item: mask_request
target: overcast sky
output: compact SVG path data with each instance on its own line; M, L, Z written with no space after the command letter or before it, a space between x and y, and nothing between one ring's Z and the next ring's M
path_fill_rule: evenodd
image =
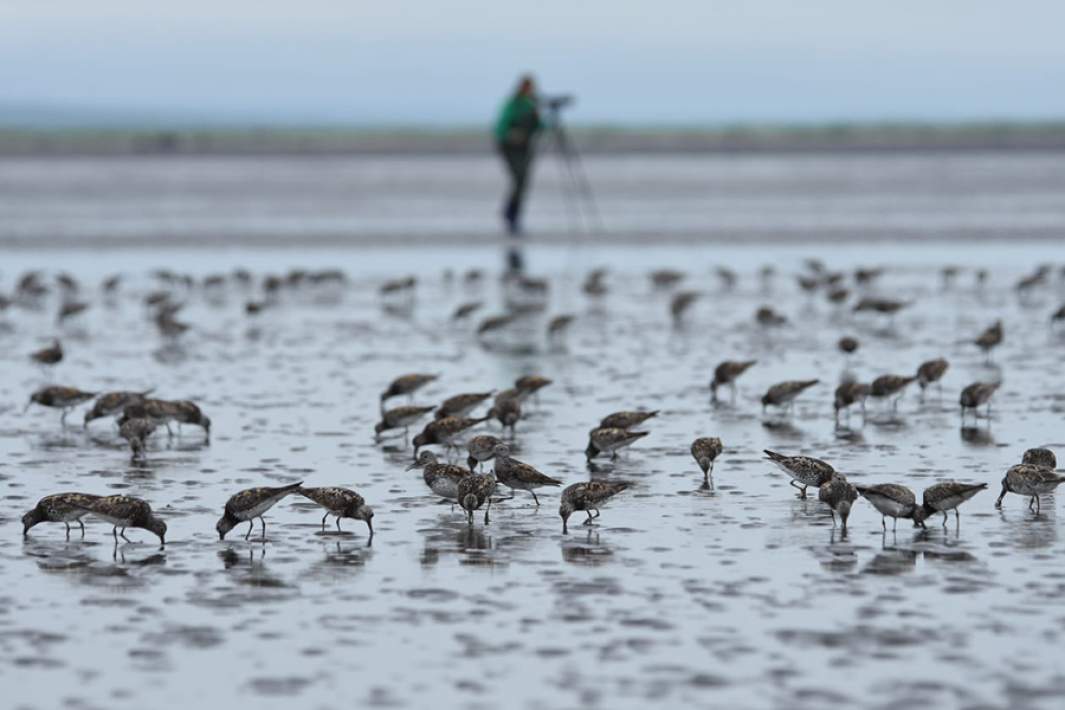
M68 105L207 118L247 118L260 121L338 121L375 124L471 124L489 121L519 72L531 69L546 90L578 94L573 120L589 122L701 124L751 120L772 122L842 120L1040 118L1065 117L1065 3L1060 0L895 0L887 3L862 0L659 0L644 2L617 0L409 0L346 1L190 0L161 4L137 0L0 0L0 104Z

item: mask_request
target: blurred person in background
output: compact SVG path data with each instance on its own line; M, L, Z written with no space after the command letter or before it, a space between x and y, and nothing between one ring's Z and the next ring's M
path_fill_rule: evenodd
M534 139L543 126L537 106L534 80L531 75L525 75L520 78L516 91L504 104L497 120L494 132L497 147L509 173L511 183L503 211L503 215L507 230L513 236L521 233L520 221L523 202L534 152Z

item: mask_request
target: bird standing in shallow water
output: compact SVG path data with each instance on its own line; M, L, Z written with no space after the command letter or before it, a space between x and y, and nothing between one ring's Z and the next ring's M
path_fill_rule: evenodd
M828 463L816 458L805 456L786 456L770 450L764 450L767 459L775 464L791 478L789 485L799 490L798 498L803 499L807 498L807 487L819 487L830 480L836 473L835 469Z
M937 358L923 363L919 366L916 373L921 393L922 398L927 387L934 383L938 383L941 391L941 379L946 372L949 366L948 361L943 358Z
M473 512L485 506L484 524L489 525L489 515L491 504L491 496L495 490L496 482L495 477L490 474L471 474L463 478L458 485L458 501L461 507L466 511L469 524L473 525Z
M1065 476L1059 475L1050 469L1040 466L1022 463L1011 467L1002 480L1002 489L1000 495L995 503L995 508L1000 508L1007 492L1030 497L1029 510L1033 510L1038 515L1040 511L1040 496L1052 494L1057 487L1065 481Z
M374 516L373 509L365 503L364 498L354 491L346 488L332 487L321 487L307 488L299 487L295 491L327 510L320 523L324 531L327 517L331 514L335 516L335 521L338 532L342 531L340 523L341 518L345 517L364 521L367 525L371 540L374 534L372 521Z
M539 508L539 502L535 492L535 488L546 486L560 486L561 482L542 473L533 466L510 457L510 448L504 444L499 444L495 450L494 474L497 481L513 490L517 489L529 491L533 497L535 505Z
M1000 386L1002 382L984 383L977 382L966 386L962 391L959 397L959 401L963 422L967 409L972 409L976 417L978 407L985 404L987 405L987 415L990 419L991 409L991 398Z
M52 345L34 352L30 355L31 359L39 364L48 366L57 364L62 361L64 354L63 348L59 340L55 339Z
M223 515L215 525L221 541L229 531L239 523L245 521L249 522L249 527L244 539L248 539L252 531L254 519L258 518L261 522L263 539L265 542L265 520L262 516L278 502L287 496L298 492L302 482L279 487L259 487L242 490L230 497L225 506Z
M602 453L611 454L611 459L617 459L619 449L629 446L637 440L649 434L647 431L632 432L618 428L598 428L591 430L589 436L589 442L585 452L588 462Z
M869 501L882 516L882 527L886 532L886 517L893 517L894 521L893 529L897 528L897 521L899 517L914 519L914 527L924 527L922 514L916 512L921 508L917 505L915 493L907 487L895 484L879 484L871 486L855 486L858 493Z
M61 424L65 424L65 420L69 410L78 405L95 397L97 393L81 391L74 387L58 386L49 386L38 390L32 394L24 410L28 409L32 404L61 409Z
M69 539L71 522L78 522L83 538L85 533L85 527L82 519L89 514L88 505L98 499L100 496L80 493L61 493L47 496L38 501L35 507L22 516L22 520L24 528L23 533L24 537L28 535L29 530L41 522L63 522L66 527L66 534Z
M729 385L732 398L735 399L736 389L735 381L752 366L757 363L754 359L748 361L723 361L715 368L714 375L710 385L713 400L717 401L717 388L723 385Z
M987 488L987 483L973 484L967 484L954 481L947 481L926 488L923 494L923 505L915 514L915 521L923 522L926 518L937 512L943 513L943 526L946 527L948 519L948 511L954 510L956 517L956 521L960 526L960 514L958 510L961 504Z
M423 480L433 493L453 503L458 501L458 483L473 471L454 464L439 462L435 454L430 451L422 451L417 460L405 469L409 471L420 467L423 471Z
M598 508L609 499L628 488L630 484L626 482L596 480L572 484L564 489L562 493L559 514L563 521L563 534L568 534L568 519L574 511L585 511L588 517L584 525L592 525L594 519L600 516Z
M723 452L723 445L720 438L716 437L701 437L694 440L690 449L692 455L704 474L704 485L713 487L712 478L712 472L715 459Z
M103 497L90 497L75 503L89 513L112 524L115 541L121 536L124 540L129 541L125 534L126 528L141 528L156 534L159 538L161 545L165 545L166 523L156 516L147 502L131 496L115 495Z
M818 384L818 379L807 380L785 381L771 386L763 396L761 400L764 413L769 405L784 408L786 414L790 412L796 398L805 390Z
M819 487L818 497L820 501L828 505L832 516L833 528L836 524L835 517L837 513L840 517L843 534L847 533L847 524L853 503L858 497L857 489L851 484L847 480L842 474L837 473Z
M380 395L380 407L383 412L385 402L392 397L403 395L411 395L416 391L439 378L437 374L412 373L398 377L390 383L389 387Z

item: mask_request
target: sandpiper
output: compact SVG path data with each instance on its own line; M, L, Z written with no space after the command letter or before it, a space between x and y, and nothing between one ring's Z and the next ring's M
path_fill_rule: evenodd
M712 472L715 459L723 452L723 445L721 439L717 437L701 437L694 440L690 448L691 454L698 464L704 474L704 484L708 485L712 485Z
M495 447L503 443L501 439L491 435L480 435L470 438L467 444L468 455L467 462L471 473L479 463L483 463L494 458L495 454Z
M771 386L761 398L763 413L771 405L783 408L789 413L795 399L805 390L819 383L818 379L807 380L784 381Z
M894 521L893 529L897 529L897 521L899 517L913 519L915 527L924 527L923 516L919 521L915 515L919 507L916 503L916 497L912 490L897 484L878 484L870 486L855 486L858 493L869 501L882 516L882 527L886 532L886 517L893 517Z
M83 426L87 428L88 424L95 419L111 416L121 413L127 405L142 402L152 390L140 391L142 392L124 391L115 391L102 394L97 397L91 409L85 413Z
M843 353L847 355L853 354L855 352L859 349L860 345L859 341L855 338L851 336L844 336L839 339L837 345L838 349Z
M51 345L45 348L36 351L31 354L30 358L39 364L46 365L54 365L63 360L64 352L61 342L56 338Z
M1040 447L1026 450L1022 459L1022 463L1035 465L1053 470L1056 469L1056 457L1053 451L1049 449Z
M452 321L461 321L466 319L476 311L484 306L482 301L473 301L460 304L453 312L451 318Z
M466 511L469 523L473 525L473 512L485 505L484 525L489 524L489 514L491 503L491 496L495 490L496 480L492 474L474 474L470 473L461 479L458 485L457 496L460 506Z
M873 380L870 387L869 395L875 398L883 400L891 398L892 410L897 409L898 403L907 387L919 378L916 376L882 375Z
M81 528L82 536L86 533L82 518L89 512L86 506L100 496L73 492L49 495L39 500L34 508L27 512L22 518L24 528L23 533L24 537L36 525L42 522L63 522L66 527L66 534L69 539L71 522L77 522Z
M836 524L835 519L836 514L840 515L842 530L846 533L848 519L852 506L858 495L857 489L851 484L847 480L842 474L837 473L819 486L818 499L829 506L834 528Z
M987 360L990 361L991 351L1002 342L1004 336L1002 322L996 321L971 342L984 351Z
M807 487L820 487L836 474L835 469L825 461L816 458L805 456L786 456L770 450L764 450L768 460L774 463L790 477L789 485L799 490L798 498L803 499L807 498Z
M956 522L960 525L960 514L958 510L960 505L974 496L979 492L987 488L988 483L969 484L953 481L949 481L936 484L924 490L923 497L923 506L915 513L914 520L921 523L928 517L937 512L943 513L943 525L946 526L948 518L948 511L954 510L956 517Z
M340 520L345 517L363 521L367 524L370 538L374 535L372 520L374 516L372 508L367 505L363 497L354 491L346 488L336 487L319 487L307 488L299 487L296 491L326 510L321 522L321 526L324 531L327 517L331 515L335 516L336 529L341 532Z
M1040 510L1040 496L1051 494L1065 480L1065 476L1060 475L1045 467L1032 464L1022 463L1011 467L1002 481L1002 490L994 506L1001 507L1002 501L1007 492L1030 497L1029 509L1038 514Z
M221 541L229 531L238 524L245 521L249 522L249 527L244 539L249 539L256 517L261 521L263 538L265 541L265 520L262 516L278 502L290 494L297 493L302 485L302 482L279 487L259 487L242 490L229 498L225 505L223 516L218 520L216 527Z
M438 419L448 416L463 417L467 415L480 404L492 396L493 392L483 392L481 393L466 393L453 396L443 401L434 413L434 417Z
M61 422L65 424L65 419L70 409L95 397L96 393L82 391L72 387L62 386L48 386L38 390L32 394L24 410L28 409L30 405L35 403L47 407L62 409Z
M652 284L656 288L669 288L677 284L687 276L682 272L671 269L658 269L649 274Z
M553 380L539 375L526 375L515 380L513 387L519 391L519 398L523 401L545 387L553 383Z
M575 483L565 488L562 493L559 514L563 521L563 534L568 534L568 519L574 511L585 511L588 517L583 525L592 525L594 519L600 516L598 508L609 499L628 488L630 484L626 482L593 480L586 482Z
M57 323L61 323L85 311L89 308L89 303L83 301L71 300L65 300L61 305L56 317Z
M599 428L618 428L627 430L640 425L659 414L659 410L646 411L640 410L635 410L631 411L621 411L615 412L604 417L600 422Z
M589 442L585 452L588 462L600 454L610 454L612 459L617 459L619 449L629 446L637 440L649 434L648 431L631 432L620 428L595 428L589 432Z
M415 462L408 466L406 470L421 468L423 472L423 480L433 493L452 502L458 502L458 483L472 471L454 464L439 462L435 454L431 451L422 451Z
M442 445L450 448L454 446L456 437L470 428L487 420L488 416L478 418L446 417L429 422L418 435L413 438L414 454L415 460L421 447L431 445Z
M375 440L379 440L382 433L389 430L402 428L404 432L404 439L408 435L410 426L416 423L435 408L431 406L425 406L405 405L382 412L382 420L374 425Z
M840 412L855 404L859 404L864 416L866 400L871 390L870 385L864 383L854 382L844 382L837 387L834 394L834 410L836 422L838 422Z
M527 490L533 495L535 505L539 508L539 502L534 489L545 486L560 486L561 482L542 473L533 466L510 457L510 448L504 444L496 445L494 471L496 480L502 484L513 490Z
M516 424L521 418L522 410L519 397L511 397L498 400L488 412L488 416L497 419L504 429L509 428L513 436Z
M163 411L169 421L173 421L179 424L187 424L199 426L203 429L206 440L210 441L211 423L210 418L204 415L198 405L188 400L161 400L163 404Z
M670 305L670 312L675 325L679 325L682 321L686 313L701 295L699 292L691 290L678 291L672 298Z
M948 369L949 365L948 361L943 358L939 358L923 362L917 369L917 380L923 397L924 392L928 386L934 383L939 383Z
M119 430L120 436L128 442L131 452L131 458L133 462L143 461L147 440L155 430L157 426L156 420L145 417L140 418L131 418L124 421Z
M991 407L991 399L997 390L1001 386L1001 382L994 382L986 383L976 382L965 387L960 394L959 401L962 417L964 418L966 410L970 409L974 410L974 415L979 406L986 404L988 417L990 417Z
M777 313L772 307L764 306L757 309L755 316L756 323L764 327L778 327L788 324L787 316Z
M165 545L166 524L156 516L147 502L136 497L121 495L93 497L75 503L85 510L113 525L113 536L116 540L120 536L125 540L130 541L125 535L126 528L141 528L158 535L161 544Z
M863 312L870 311L890 316L892 316L896 313L910 304L906 302L888 299L869 297L861 299L855 306L853 312Z
M560 343L575 320L575 316L568 314L564 314L553 317L547 325L547 337L549 341L556 344Z
M380 396L380 405L383 412L384 402L393 397L403 395L410 395L427 384L438 379L439 375L435 374L411 373L396 378Z
M717 388L725 384L729 386L734 398L736 391L736 386L735 381L747 370L757 362L755 360L743 361L733 361L730 360L719 363L715 369L713 378L710 385L713 400L717 399Z

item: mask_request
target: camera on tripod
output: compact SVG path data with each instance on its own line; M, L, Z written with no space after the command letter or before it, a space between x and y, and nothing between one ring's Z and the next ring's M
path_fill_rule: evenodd
M557 96L540 98L539 101L546 109L552 112L556 112L563 108L570 106L576 101L574 95L559 95Z

